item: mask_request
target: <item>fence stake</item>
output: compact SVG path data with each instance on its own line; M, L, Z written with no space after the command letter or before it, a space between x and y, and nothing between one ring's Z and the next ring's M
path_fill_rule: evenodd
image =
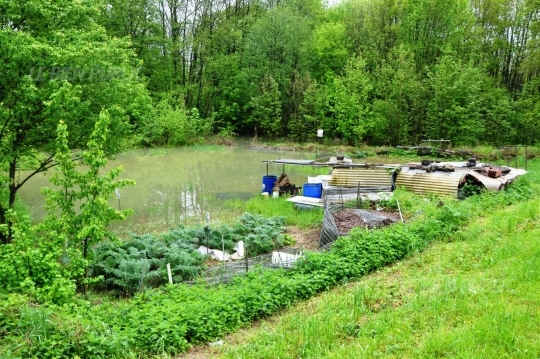
M404 221L400 207L399 201L396 197L397 206L398 204L398 209L402 223L404 222Z
M245 258L244 256L245 260L245 264L246 272L247 273L249 269L248 264L248 248L247 244L244 244Z
M172 274L171 270L170 263L167 263L167 267L168 279L170 284L173 284Z

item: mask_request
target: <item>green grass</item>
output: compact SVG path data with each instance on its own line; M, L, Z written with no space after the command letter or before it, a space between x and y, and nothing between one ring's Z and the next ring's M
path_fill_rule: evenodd
M298 210L291 202L287 202L285 197L275 198L268 198L261 195L255 195L247 201L239 200L230 200L226 202L224 206L225 210L221 214L220 218L226 221L230 219L235 218L241 213L246 212L262 215L267 217L278 216L285 216L285 225L293 225L302 229L320 225L322 224L323 212L322 208L317 208L309 210ZM232 217L227 219L227 213Z
M365 278L302 303L266 321L253 329L245 330L226 339L227 344L210 352L210 357L243 358L345 358L367 357L414 358L446 357L479 358L505 357L520 358L538 358L540 354L540 223L540 200L536 199L498 210L478 219L453 235L448 241L435 243L427 250L409 259L383 269Z

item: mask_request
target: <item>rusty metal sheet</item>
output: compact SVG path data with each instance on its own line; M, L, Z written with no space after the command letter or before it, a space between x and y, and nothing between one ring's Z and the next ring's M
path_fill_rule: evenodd
M497 178L493 178L486 176L474 171L469 171L466 176L469 176L474 177L477 181L482 183L489 191L496 191L500 189L502 184L502 182Z
M421 171L402 171L397 175L396 182L396 186L404 187L409 191L422 195L428 193L434 193L458 198L458 187L461 181L466 174L463 172L432 172L428 173Z
M335 168L332 173L331 177L328 184L332 186L349 187L365 187L374 188L380 190L389 190L392 186L391 171L385 168Z
M495 191L499 190L504 189L506 184L511 182L518 176L526 174L527 170L511 168L510 167L511 171L505 175L496 178L492 178L487 176L482 175L482 174L472 170L467 173L467 175L473 177L478 181L482 183L489 191Z

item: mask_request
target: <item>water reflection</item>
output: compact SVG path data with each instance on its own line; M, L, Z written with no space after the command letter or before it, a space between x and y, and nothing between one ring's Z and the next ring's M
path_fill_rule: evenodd
M263 160L284 158L313 159L313 154L294 152L280 152L256 151L238 147L220 147L202 150L198 148L160 149L144 149L132 150L119 156L108 164L108 169L121 165L124 169L120 178L130 178L136 181L136 186L121 188L120 193L120 204L123 209L131 208L134 212L124 223L114 225L116 229L125 228L137 231L141 226L149 230L164 230L182 223L187 224L204 221L205 212L218 212L226 199L245 199L261 191L262 176L266 174L266 165L262 163ZM40 192L40 188L48 185L48 175L33 178L21 189L20 197L30 208L35 219L40 220L45 214L43 209L44 199ZM318 173L322 170L309 167L286 166L285 170L292 183L299 185L305 183L308 175ZM279 175L282 171L282 165L269 165L269 173ZM118 206L118 201L112 197L110 204L114 206Z

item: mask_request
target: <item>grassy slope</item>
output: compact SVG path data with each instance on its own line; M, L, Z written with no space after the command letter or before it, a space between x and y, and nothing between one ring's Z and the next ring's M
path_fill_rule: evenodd
M448 242L434 244L424 252L354 283L324 294L290 309L255 328L242 331L226 340L232 343L211 351L211 357L219 355L232 358L301 358L404 357L438 357L442 356L487 358L491 357L540 358L540 200L533 200L497 211L477 221L458 233Z

